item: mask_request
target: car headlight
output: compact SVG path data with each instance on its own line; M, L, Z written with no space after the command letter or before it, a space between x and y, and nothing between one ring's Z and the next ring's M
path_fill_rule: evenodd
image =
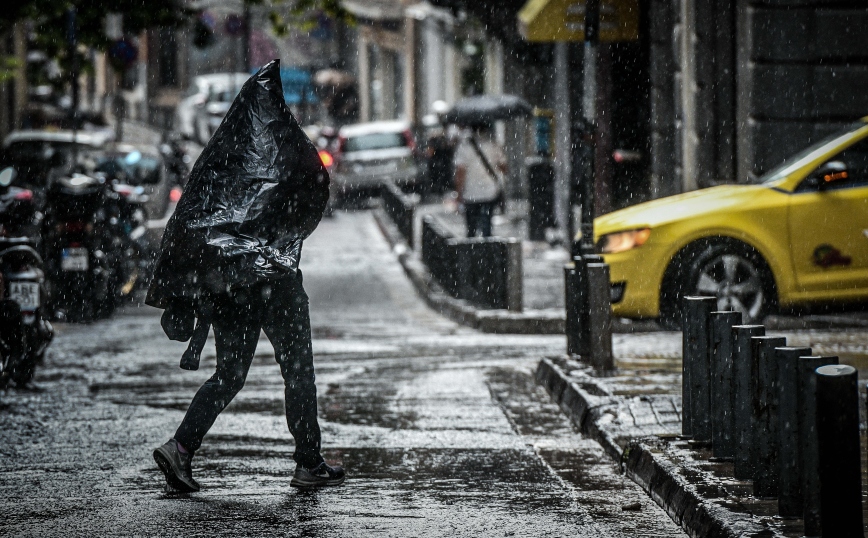
M600 252L604 254L610 254L624 252L640 246L646 242L650 236L651 232L650 228L639 229L607 234L601 237L598 244Z

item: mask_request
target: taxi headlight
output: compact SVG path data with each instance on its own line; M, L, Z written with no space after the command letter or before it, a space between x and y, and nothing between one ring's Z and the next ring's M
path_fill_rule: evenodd
M613 254L627 251L642 245L647 241L651 233L651 228L644 228L608 234L601 237L598 244L600 252L604 254Z

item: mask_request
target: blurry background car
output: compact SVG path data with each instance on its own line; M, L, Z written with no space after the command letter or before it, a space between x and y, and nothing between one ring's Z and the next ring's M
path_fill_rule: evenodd
M208 100L209 92L221 91L231 87L240 86L250 76L242 72L236 73L214 73L195 77L192 83L176 108L175 117L175 130L182 136L188 139L197 139L195 120L197 108Z
M206 145L222 122L237 95L240 92L241 84L218 90L212 89L204 102L196 107L194 121L196 137L197 141L203 145Z
M382 121L343 126L339 129L337 140L332 146L334 150L334 165L332 177L338 197L343 197L350 194L377 193L385 182L392 181L403 187L415 187L419 181L420 171L415 140L408 123L403 121Z
M45 191L50 181L59 175L68 174L75 170L82 171L93 163L94 155L107 147L111 140L110 136L103 132L79 132L75 134L76 154L77 162L73 164L73 131L20 130L10 133L4 140L2 158L4 165L13 167L16 171L15 185L32 190L38 208L44 203Z
M165 161L156 147L120 144L97 155L93 174L102 176L109 181L139 190L137 194L147 196L144 206L150 218L159 220L165 214L169 204L170 193L172 186ZM121 195L126 191L121 190Z
M742 312L744 323L756 323L778 307L864 304L868 299L868 117L792 156L753 185L723 185L643 203L595 219L595 243L609 265L614 315L635 318L658 318L668 328L679 329L682 298L686 295L716 296L718 309Z

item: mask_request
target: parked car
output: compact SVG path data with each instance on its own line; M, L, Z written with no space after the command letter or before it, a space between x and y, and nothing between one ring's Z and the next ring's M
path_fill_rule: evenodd
M651 201L605 215L595 220L595 243L609 265L614 315L633 318L659 318L667 327L679 328L681 299L686 295L717 296L719 309L741 311L745 322L757 322L776 308L823 303L866 302L868 293L868 116L796 154L760 178L758 184L723 185Z
M118 144L109 150L102 151L95 156L94 169L89 173L102 176L107 180L119 185L137 188L142 192L137 193L137 197L146 196L144 206L149 216L158 220L166 213L170 200L170 192L173 186L165 160L157 147L122 144Z
M381 121L348 125L340 128L333 149L334 166L332 175L336 196L342 197L352 193L368 191L378 191L386 181L392 181L401 186L415 186L419 179L420 171L415 140L408 123L403 121Z
M240 86L250 75L242 72L234 73L213 73L194 77L192 82L186 93L177 106L175 116L175 130L181 135L189 139L196 139L195 120L197 107L205 103L209 96L209 92L218 91L229 87Z
M238 84L219 88L212 86L205 101L196 107L194 121L196 138L203 146L207 143L219 127L240 90L243 83L246 79L239 79Z

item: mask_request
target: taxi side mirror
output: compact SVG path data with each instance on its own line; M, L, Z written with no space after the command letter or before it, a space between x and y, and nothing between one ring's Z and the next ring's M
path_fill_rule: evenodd
M815 181L818 188L821 191L834 183L847 179L849 175L846 164L840 161L828 161L819 167L811 176Z

